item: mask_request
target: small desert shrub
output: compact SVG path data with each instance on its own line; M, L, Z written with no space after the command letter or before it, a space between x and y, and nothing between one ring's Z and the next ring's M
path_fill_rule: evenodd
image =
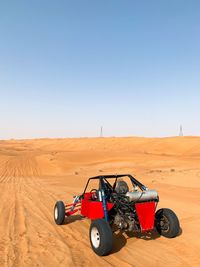
M154 172L160 173L163 171L161 170L150 170L150 173L156 173Z

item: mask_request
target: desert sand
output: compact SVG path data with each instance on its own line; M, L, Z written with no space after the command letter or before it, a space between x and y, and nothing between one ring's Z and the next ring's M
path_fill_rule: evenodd
M47 267L68 266L184 266L200 266L200 137L145 138L129 137L125 138L97 138L20 140L0 141L0 266L43 266ZM66 220L66 224L58 227L53 221L53 209L56 200L63 200L70 203L73 195L81 193L88 177L102 174L131 173L149 188L158 189L160 200L158 208L165 207L173 209L179 217L182 231L179 236L173 239L167 239L155 233L146 236L125 234L114 235L115 245L111 255L104 257L98 257L91 249L88 236L90 221L78 215Z

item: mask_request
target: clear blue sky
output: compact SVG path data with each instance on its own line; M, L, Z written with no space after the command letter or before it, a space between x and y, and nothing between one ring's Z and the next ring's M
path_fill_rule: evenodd
M199 122L200 108L200 1L164 0L138 0L120 1L114 0L66 1L39 0L25 1L18 0L14 1L1 1L0 6L0 139L15 138L99 136L100 126L104 125L104 136L163 136L178 135L179 124L183 124L184 135L200 135L200 126Z

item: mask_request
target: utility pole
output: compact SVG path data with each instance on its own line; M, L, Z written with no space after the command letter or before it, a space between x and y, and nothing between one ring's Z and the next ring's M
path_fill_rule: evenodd
M102 139L103 135L103 126L101 126L100 131L100 136Z
M180 127L179 136L183 136L183 129L181 124Z

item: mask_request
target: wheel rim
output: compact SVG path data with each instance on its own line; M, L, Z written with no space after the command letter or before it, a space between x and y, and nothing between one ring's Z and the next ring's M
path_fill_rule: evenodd
M160 226L163 232L168 232L170 227L170 225L169 221L166 216L163 215L160 221Z
M54 210L54 215L56 221L58 218L58 210L57 205Z
M100 235L98 229L95 227L93 227L91 231L91 237L92 245L96 248L98 248L100 244Z

